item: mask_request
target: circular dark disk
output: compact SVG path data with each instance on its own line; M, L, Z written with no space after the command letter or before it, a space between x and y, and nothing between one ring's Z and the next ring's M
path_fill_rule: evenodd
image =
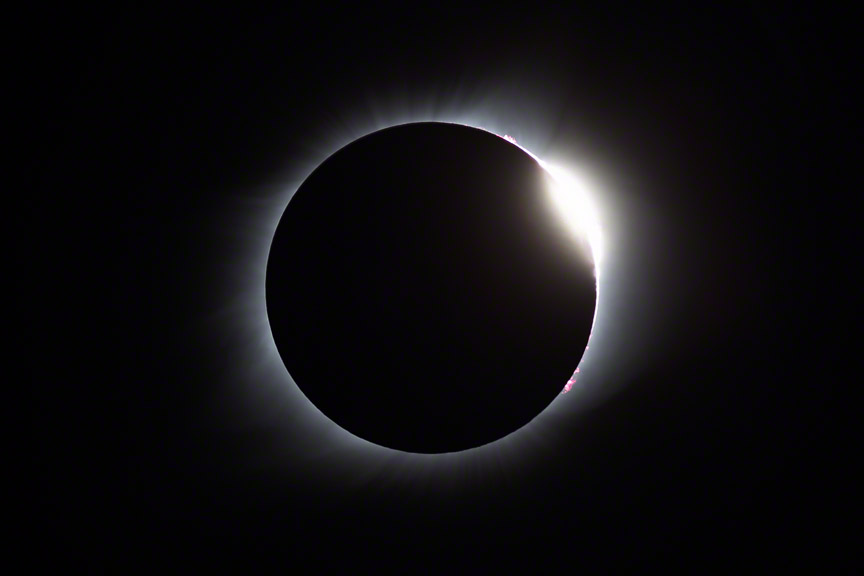
M515 145L486 131L454 124L418 123L391 127L360 138L333 154L310 175L289 202L274 236L267 266L266 289L267 311L275 343L291 377L316 407L350 433L379 445L410 452L435 453L460 451L495 441L527 424L556 398L579 363L590 334L596 303L595 271L555 212L548 194L548 175L532 157Z

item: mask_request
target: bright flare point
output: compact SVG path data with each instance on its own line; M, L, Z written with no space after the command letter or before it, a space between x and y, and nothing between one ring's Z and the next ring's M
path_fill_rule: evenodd
M552 180L549 190L552 198L566 222L575 233L586 236L590 246L595 268L595 273L599 278L599 271L602 254L601 237L601 230L596 210L581 180L566 170L538 159L539 164L550 174Z

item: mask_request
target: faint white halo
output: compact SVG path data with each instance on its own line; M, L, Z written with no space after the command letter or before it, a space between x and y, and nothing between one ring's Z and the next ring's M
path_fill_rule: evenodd
M263 264L247 281L244 292L260 295L254 297L257 302L244 301L242 305L260 309L263 313L256 319L246 317L245 323L263 328L259 333L264 340L258 342L251 365L273 376L270 396L280 392L284 395L283 405L298 417L310 427L324 427L331 442L337 442L346 448L383 455L396 453L415 459L425 460L458 455L417 455L398 451L374 444L356 436L332 422L305 397L290 377L275 347L267 318L265 300L266 264L273 236L286 206L304 180L328 157L349 143L364 136L389 127L418 122L444 122L477 128L506 139L530 155L561 185L564 194L577 192L585 197L591 196L585 185L575 185L558 157L555 164L544 161L501 129L500 123L470 119L455 115L450 117L418 115L420 117L403 117L391 122L378 120L362 126L357 122L343 122L318 143L317 161L307 161L292 170L291 185L284 188L267 202L272 208L257 218L252 233L262 241L246 261L246 267L254 260ZM471 454L502 454L502 450L510 452L536 440L538 431L547 425L549 412L554 410L558 402L554 402L526 426L492 443L458 453L460 457L467 457ZM596 212L592 212L589 219L591 251L595 258L595 273L599 269L597 264L602 256L600 227ZM523 139L533 143L539 148L549 148L542 134L529 135L522 130ZM574 378L588 355L587 350L574 372ZM598 300L599 304L600 280L597 273ZM599 305L593 317L596 324L599 311ZM267 354L261 354L261 344L268 350ZM589 199L587 206L594 207L594 203ZM249 356L254 355L250 347Z

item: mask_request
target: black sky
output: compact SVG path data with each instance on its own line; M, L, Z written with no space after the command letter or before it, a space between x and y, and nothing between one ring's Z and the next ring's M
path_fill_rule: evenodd
M120 562L163 561L171 554L213 560L228 544L252 551L258 561L284 555L285 565L315 567L408 551L404 571L440 561L449 551L497 562L510 552L575 569L581 562L634 560L640 551L714 550L703 561L755 552L769 561L791 561L802 544L829 541L831 508L818 497L820 473L833 457L823 450L825 401L800 383L806 323L789 322L798 297L787 281L801 254L788 234L801 198L813 181L806 144L813 123L805 80L811 67L804 15L758 9L606 10L596 8L358 7L157 11L129 3L105 12L67 10L33 18L38 40L28 51L25 77L38 110L31 125L34 182L53 193L33 209L41 230L74 232L75 243L55 239L36 247L54 263L36 295L62 309L60 327L45 337L48 320L35 321L27 335L36 346L58 343L71 353L60 374L52 363L35 362L37 452L46 472L38 476L36 532L56 558L99 564L106 550L120 551ZM618 266L628 271L623 310L621 346L640 352L615 365L615 351L603 354L617 391L578 417L560 418L535 453L504 455L499 471L407 485L398 469L369 471L356 453L329 467L291 462L290 438L231 407L241 383L226 376L236 361L212 322L239 253L230 237L237 197L257 198L342 133L340 123L371 108L414 101L480 100L486 93L505 96L496 113L533 118L553 149L589 159L622 186L628 233Z

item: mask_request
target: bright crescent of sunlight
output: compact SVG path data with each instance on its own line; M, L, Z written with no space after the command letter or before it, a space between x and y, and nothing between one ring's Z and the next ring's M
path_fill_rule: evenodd
M566 169L550 164L538 159L538 163L551 175L552 183L549 188L550 194L555 204L568 225L578 234L586 234L591 250L595 268L595 274L599 275L599 271L602 258L602 234L597 212L583 183L576 175Z

